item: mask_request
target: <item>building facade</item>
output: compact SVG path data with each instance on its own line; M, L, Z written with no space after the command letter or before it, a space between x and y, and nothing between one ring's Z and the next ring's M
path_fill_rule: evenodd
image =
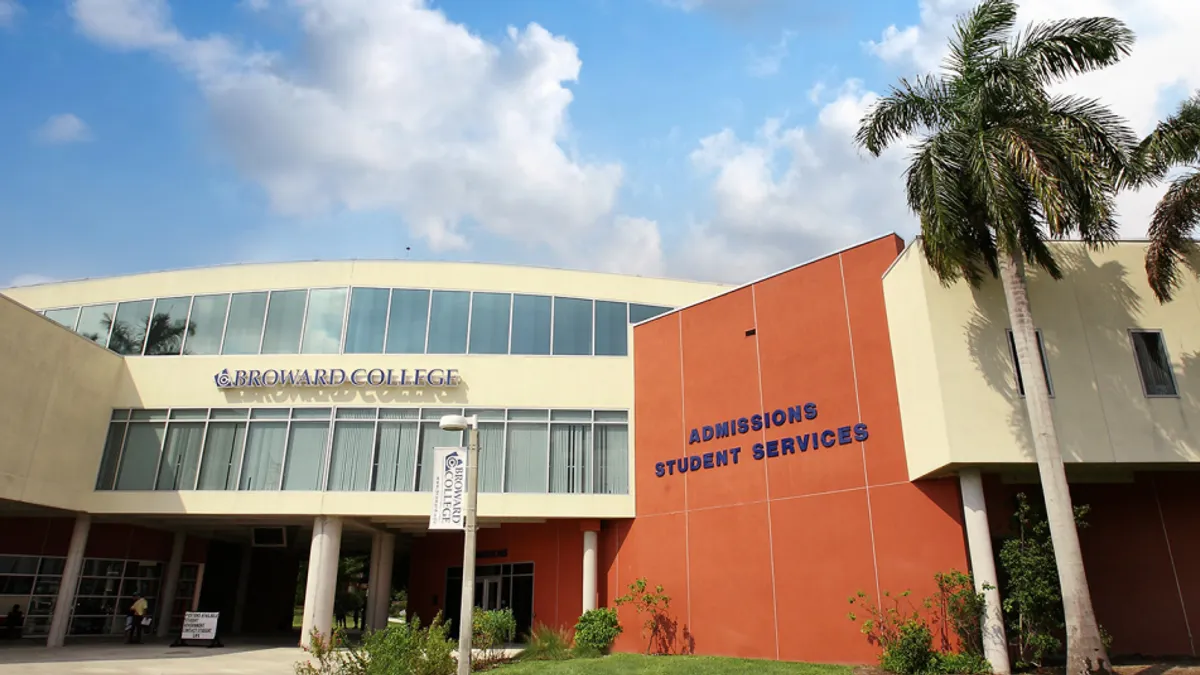
M523 633L539 623L569 628L586 608L612 605L638 578L662 587L673 601L659 647L680 652L826 662L869 663L876 652L845 614L855 592L932 594L935 573L960 569L1003 589L996 562L1019 492L1041 499L999 284L942 286L924 263L919 246L889 234L739 287L635 277L490 265L384 262L240 265L10 289L0 301L0 601L27 607L26 633L59 645L67 635L120 632L122 603L133 589L152 595L164 634L191 607L220 612L225 632L292 631L297 581L304 583L303 632L329 630L339 555L369 556L368 625L384 622L391 589L406 588L410 613L458 619L462 536L428 531L432 450L465 440L438 425L443 414L476 414L481 438L477 606L512 608ZM1091 508L1081 539L1099 618L1119 654L1195 654L1189 617L1200 611L1196 499L1200 385L1190 377L1200 316L1200 286L1189 278L1176 301L1159 306L1139 276L1143 245L1128 241L1095 253L1067 243L1055 248L1067 274L1061 282L1031 274L1030 292L1074 499ZM640 620L625 606L619 650L645 650Z

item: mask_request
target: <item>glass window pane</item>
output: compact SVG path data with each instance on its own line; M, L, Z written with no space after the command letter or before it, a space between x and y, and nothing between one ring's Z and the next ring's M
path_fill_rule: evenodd
M334 491L366 491L370 489L370 481L374 452L375 422L356 422L338 421L335 426L327 489Z
M166 440L159 468L156 490L191 490L195 484L205 423L199 422L172 422L167 429Z
M380 421L376 445L374 491L412 491L419 432L419 425L414 422L388 422Z
M549 296L515 295L513 299L512 320L511 355L549 355L551 342L551 312L552 300Z
M506 354L508 350L511 303L511 294L477 292L473 294L470 321L470 341L469 352L475 354Z
M271 292L261 353L266 354L294 354L299 352L307 291L301 290Z
M126 423L122 422L112 422L110 427L102 457L95 488L97 490L112 490L122 444L125 434Z
M74 329L80 313L80 307L73 307L50 310L46 311L44 315L47 318L69 329Z
M250 410L242 408L243 409L212 409L210 412L211 419L234 420L244 420L249 416Z
M196 296L192 305L189 323L189 333L186 337L183 354L214 355L220 352L221 339L224 332L226 314L229 303L229 294Z
M85 337L103 346L107 346L110 329L110 325L114 310L114 304L95 305L82 308L76 332Z
M602 301L596 301L595 308L595 354L603 356L627 356L627 339L629 327L627 315L627 307L625 303Z
M496 423L483 422L479 423L479 491L493 493L502 492L503 482L505 427L503 422Z
M553 354L558 355L592 355L592 301L577 299L555 297L554 301L553 336Z
M239 490L278 490L281 473L283 457L287 433L287 422L252 422L247 437L243 464L239 484Z
M309 294L307 315L305 321L304 337L302 349L302 353L336 354L340 351L347 293L346 288L335 288L331 289L314 289Z
M419 419L419 410L416 408L380 408L379 415L381 419L414 420Z
M324 459L329 430L329 422L294 422L291 427L283 478L283 490L319 490L324 470Z
M399 289L392 289L386 346L387 353L425 353L426 329L429 312L430 290Z
M549 438L548 424L518 424L510 423L507 427L505 480L505 492L520 493L547 493L547 453Z
M628 494L628 427L624 424L594 426L593 485L593 492L601 494Z
M584 493L589 491L591 480L588 456L591 450L591 424L552 424L550 432L550 493Z
M251 419L287 419L291 413L291 409L287 408L256 408L251 411Z
M245 422L210 422L205 440L203 460L197 489L208 490L232 490L236 488L237 471L240 464L246 430Z
M590 422L592 419L592 410L552 410L550 418L553 421L577 421Z
M108 345L109 349L119 354L128 355L141 355L153 303L152 299L132 302L123 302L118 305L115 319L112 323L112 328Z
M420 451L417 470L419 479L417 488L421 491L430 491L433 471L429 470L433 463L434 451L436 447L462 447L462 432L442 430L437 422L423 422L421 428Z
M671 311L671 308L667 307L654 306L630 303L629 308L629 323L638 323Z
M222 353L234 355L258 354L262 335L267 299L267 292L235 293L231 300Z
M470 293L466 291L433 291L429 325L428 354L461 354L466 352L467 342L467 335L470 307Z
M610 421L621 422L628 422L628 411L609 411L597 410L595 413L595 420L598 422Z
M134 423L129 426L117 478L116 490L153 490L155 482L155 473L164 437L165 423Z
M545 409L512 409L508 411L508 419L513 420L530 421L528 420L543 421L548 420L549 411Z
M377 409L373 408L338 408L336 414L337 419L364 419L371 420L376 419Z
M188 315L192 298L186 297L160 298L155 303L147 335L144 353L148 355L180 355L186 334L191 332Z
M328 420L331 415L331 409L327 408L296 408L291 410L291 416L295 419L321 419Z
M1162 333L1155 331L1134 331L1132 334L1135 356L1145 396L1176 396L1177 392L1172 370Z
M351 302L345 349L345 353L362 353L377 354L383 352L390 290L383 288L353 288L351 295Z

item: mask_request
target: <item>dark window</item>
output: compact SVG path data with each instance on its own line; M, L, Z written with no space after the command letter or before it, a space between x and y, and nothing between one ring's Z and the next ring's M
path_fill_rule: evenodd
M1177 396L1177 390L1163 336L1160 331L1136 330L1131 332L1135 358L1145 396Z
M513 304L511 347L511 353L515 355L550 355L552 299L548 296L522 295L514 295Z
M629 322L635 324L655 317L667 312L671 311L672 308L637 304L630 303L629 308Z
M595 304L595 355L602 356L627 356L627 339L629 327L626 303L602 301L597 300Z
M1013 332L1009 329L1007 331L1007 338L1014 369L1014 373L1017 381L1018 391L1020 396L1025 396L1025 386L1019 365ZM1052 381L1048 367L1042 335L1041 331L1037 329L1036 333L1038 350L1044 376L1046 380L1049 394L1052 398L1054 395L1054 390Z

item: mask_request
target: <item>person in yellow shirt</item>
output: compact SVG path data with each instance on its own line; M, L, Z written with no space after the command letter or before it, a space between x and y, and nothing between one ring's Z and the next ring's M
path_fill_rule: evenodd
M137 643L141 643L142 634L145 627L144 623L148 615L148 603L146 599L136 592L127 617L127 643L132 644Z

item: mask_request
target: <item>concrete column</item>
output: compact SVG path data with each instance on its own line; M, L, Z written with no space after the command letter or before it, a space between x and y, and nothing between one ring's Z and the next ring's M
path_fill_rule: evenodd
M320 516L315 519L311 546L305 599L301 645L305 647L310 646L312 633L316 632L325 640L332 634L333 608L336 590L342 528L342 518L332 516Z
M364 629L369 630L374 630L378 628L375 624L378 590L377 586L379 558L381 549L380 540L382 533L375 532L373 536L368 575L368 587L366 597L366 605L364 613Z
M246 544L243 549L236 590L233 616L231 624L231 629L234 634L239 634L243 631L246 604L253 558L253 546Z
M979 470L975 468L960 469L959 475L964 511L964 520L972 572L976 590L985 596L986 606L982 629L984 654L996 675L1008 675L1011 671L1001 607L1001 603L982 481Z
M380 533L379 538L378 575L371 578L371 585L370 589L376 597L374 620L373 624L376 630L381 630L387 627L390 608L395 541L395 535L390 533Z
M76 517L63 572L51 620L47 642L48 647L63 647L73 613L77 588L81 573L92 518L87 514L81 514Z
M597 608L597 561L598 533L593 530L584 530L583 535L583 549L582 594L582 611L585 612Z
M164 583L160 589L156 611L156 619L155 634L159 637L165 637L169 634L171 615L172 615L179 584L182 562L187 535L183 532L175 532L173 544L164 579Z

